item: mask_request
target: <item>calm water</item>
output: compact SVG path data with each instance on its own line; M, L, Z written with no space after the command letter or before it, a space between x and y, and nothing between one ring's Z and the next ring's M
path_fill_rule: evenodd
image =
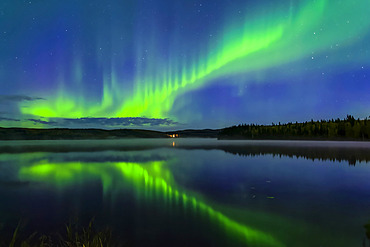
M370 143L331 142L235 141L223 141L199 139L165 139L159 140L83 141L15 141L0 143L0 229L6 237L7 230L15 228L21 219L24 224L24 232L36 231L47 234L64 231L64 225L71 220L87 222L94 217L97 226L109 226L113 231L113 235L130 246L336 246L362 246L366 238L364 225L370 221Z

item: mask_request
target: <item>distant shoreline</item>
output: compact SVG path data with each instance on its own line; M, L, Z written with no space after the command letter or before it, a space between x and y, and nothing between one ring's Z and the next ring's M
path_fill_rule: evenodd
M347 115L347 118L342 120L338 119L303 122L304 123L287 123L283 124L279 123L270 125L242 124L220 129L193 129L170 131L159 131L139 129L74 129L62 128L46 129L24 128L4 128L0 127L0 140L70 140L115 139L140 138L216 138L219 140L293 140L297 141L301 140L324 141L370 141L370 121L366 118L362 120L356 119L351 115Z
M135 139L162 138L168 138L172 139L181 138L216 138L219 140L253 140L276 141L344 141L369 142L370 139L353 138L345 137L335 137L331 138L319 137L291 136L280 136L282 135L273 136L249 138L245 136L235 134L233 135L224 135L222 134L225 129L202 129L198 130L192 129L187 130L169 131L165 132L159 131L136 129L115 129L111 130L99 129L69 129L65 128L47 129L21 128L4 128L0 127L0 141L23 140L100 140Z
M313 120L300 123L296 122L282 123L268 125L242 124L222 129L219 134L219 139L241 139L264 140L315 140L352 141L370 141L370 121L366 118L361 120L349 115L344 119L336 119L315 121Z
M23 128L4 128L0 127L0 141L13 140L94 140L117 139L142 138L175 138L172 136L187 138L191 137L206 138L217 138L220 130L213 130L209 129L199 130L183 130L166 132L149 130L135 129L115 129L111 130L99 129L69 129L65 128L45 129Z

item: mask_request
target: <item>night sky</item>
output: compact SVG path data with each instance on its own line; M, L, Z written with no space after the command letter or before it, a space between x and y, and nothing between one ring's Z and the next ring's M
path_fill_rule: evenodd
M370 116L370 0L253 0L206 0L202 1L186 0L91 0L87 1L77 0L0 0L0 127L30 127L47 128L62 127L77 128L139 128L154 129L217 128L242 123L252 123L265 124L336 118L343 118L349 113L360 119Z

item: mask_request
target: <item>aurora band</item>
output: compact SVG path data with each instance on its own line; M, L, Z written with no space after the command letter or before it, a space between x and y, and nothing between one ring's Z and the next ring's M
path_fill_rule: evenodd
M338 1L316 0L318 1L302 1L297 8L288 9L274 5L274 9L267 9L267 14L253 17L247 16L244 23L227 22L219 37L215 37L216 42L205 41L202 51L195 51L185 59L179 56L175 49L164 62L154 58L150 59L136 74L132 82L118 76L118 70L113 63L108 65L102 80L102 93L100 99L92 98L87 98L83 92L88 88L87 82L82 82L83 62L76 58L74 69L69 73L73 75L76 86L72 89L65 86L62 74L56 83L60 86L53 96L44 101L27 102L27 105L20 104L20 110L22 114L31 115L47 118L117 117L148 117L159 118L170 117L176 120L176 116L169 116L175 100L187 92L198 89L222 77L243 75L256 71L261 71L311 57L313 52L317 55L328 51L328 47L339 43L344 47L359 41L368 32L370 25L370 20L367 16L367 0L360 0L355 4L350 0ZM351 21L337 29L337 21L341 16L350 16ZM322 62L318 66L332 66L341 61L334 58ZM228 83L246 83L244 79L236 80L229 80ZM364 61L364 55L360 55L353 59ZM132 84L132 88L127 91L127 84ZM335 53L339 55L342 49L338 48ZM153 45L153 51L157 48Z

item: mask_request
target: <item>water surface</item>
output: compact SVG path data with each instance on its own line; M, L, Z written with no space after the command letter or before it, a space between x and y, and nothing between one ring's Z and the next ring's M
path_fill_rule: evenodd
M364 226L370 219L370 143L354 142L244 141L219 141L211 139L137 139L133 140L66 141L9 141L0 143L0 220L4 231L17 225L20 220L26 222L25 231L48 233L63 231L67 222L76 219L86 223L94 216L97 226L110 226L114 235L129 246L361 246L366 239Z

